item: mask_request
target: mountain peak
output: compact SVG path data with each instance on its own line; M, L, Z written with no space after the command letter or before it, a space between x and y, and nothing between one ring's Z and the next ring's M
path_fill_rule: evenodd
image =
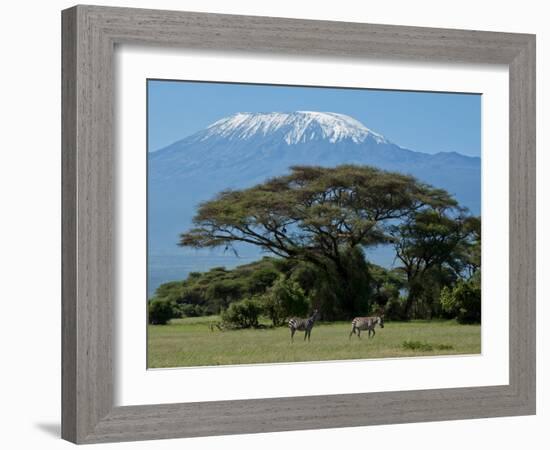
M281 138L289 145L318 140L327 140L333 143L343 141L352 141L357 144L371 139L378 143L389 143L383 136L370 130L357 120L347 115L331 112L296 111L294 112L274 112L258 113L240 112L221 119L210 125L205 131L202 140L216 136L228 139L250 140L258 137L275 136Z

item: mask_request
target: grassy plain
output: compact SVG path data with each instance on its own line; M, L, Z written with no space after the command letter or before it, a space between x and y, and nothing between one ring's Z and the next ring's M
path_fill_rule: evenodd
M290 333L288 327L218 331L211 331L209 325L220 319L214 316L172 320L168 325L148 325L148 368L157 368L285 362L358 359L463 354L479 354L481 350L481 325L460 325L453 321L432 321L386 322L384 329L376 328L376 337L369 339L364 332L359 340L354 334L349 341L350 322L317 323L312 331L310 342L303 342L304 332L296 333L294 344L290 343Z

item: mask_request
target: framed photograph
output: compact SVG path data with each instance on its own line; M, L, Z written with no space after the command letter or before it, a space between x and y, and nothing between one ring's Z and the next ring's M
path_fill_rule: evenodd
M77 444L535 414L535 39L534 35L87 6L76 6L62 12L63 36L63 229L62 436Z

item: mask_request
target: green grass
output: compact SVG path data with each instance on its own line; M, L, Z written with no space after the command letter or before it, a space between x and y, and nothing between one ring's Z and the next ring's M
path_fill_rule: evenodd
M407 350L427 352L433 351L434 349L439 350L451 350L454 348L452 345L444 344L432 344L427 342L413 341L404 341L402 347Z
M350 322L322 323L316 324L312 331L311 342L303 342L303 332L296 333L294 345L290 343L290 334L287 327L259 329L216 331L210 331L209 324L220 319L214 316L173 320L166 326L150 325L148 329L148 368L286 362L336 360L462 354L479 354L481 350L480 325L460 325L453 321L432 321L386 322L384 329L376 328L376 337L368 339L365 331L360 341L355 335L349 340Z

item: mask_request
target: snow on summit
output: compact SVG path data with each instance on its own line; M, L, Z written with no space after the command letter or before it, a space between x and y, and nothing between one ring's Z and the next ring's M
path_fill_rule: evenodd
M377 143L389 143L383 136L370 130L357 120L347 115L331 112L298 111L289 113L272 112L268 113L237 113L217 121L209 126L205 131L202 140L217 136L232 140L235 139L246 140L261 136L274 135L280 135L288 145L317 140L328 140L333 143L344 141L352 141L356 143L361 143L368 139L372 139Z

